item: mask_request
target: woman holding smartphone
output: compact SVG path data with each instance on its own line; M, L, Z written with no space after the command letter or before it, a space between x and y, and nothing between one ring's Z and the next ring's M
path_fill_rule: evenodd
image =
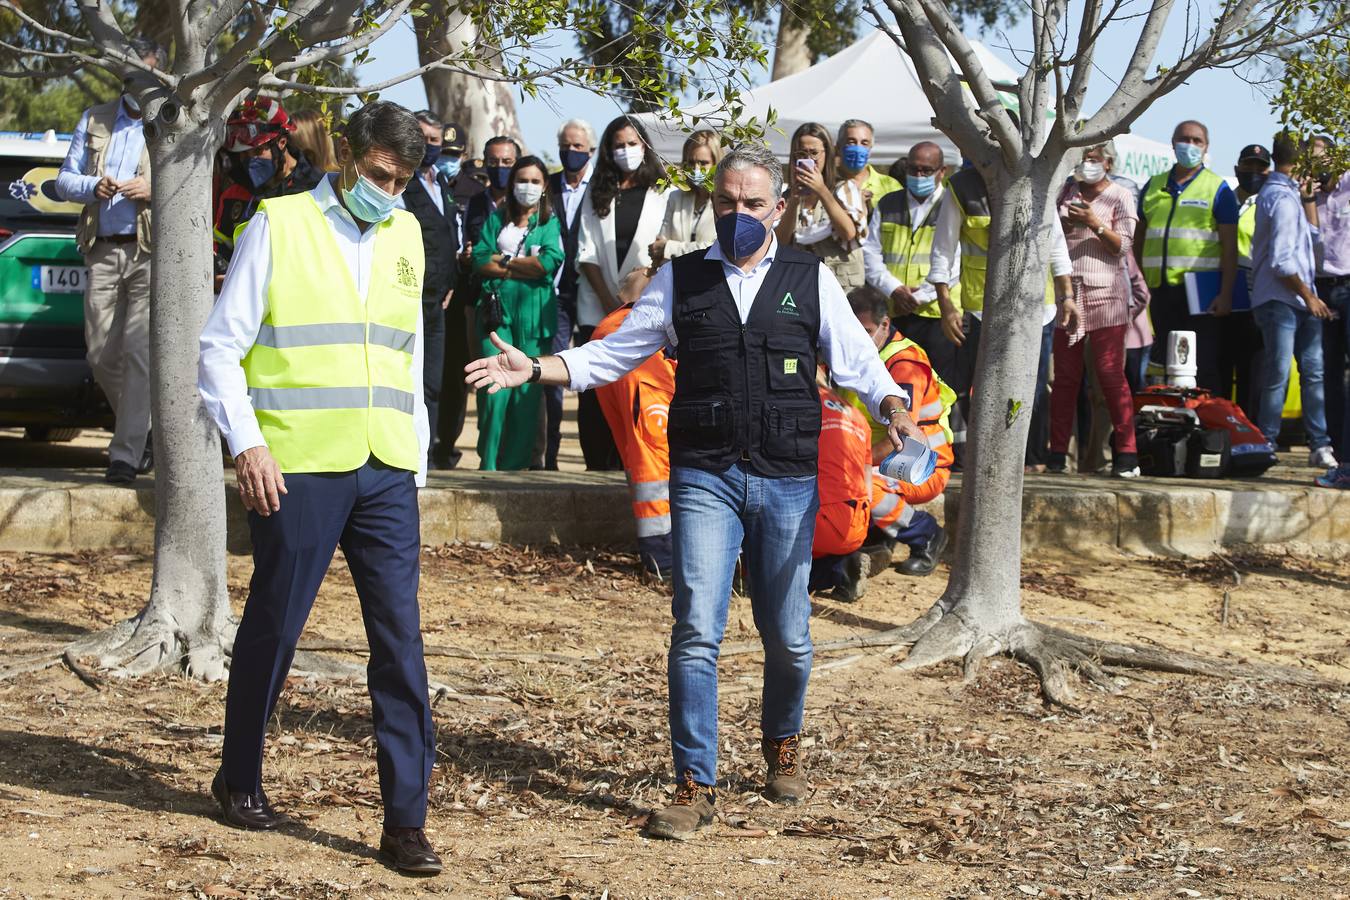
M1073 181L1059 197L1059 210L1073 267L1072 275L1079 314L1073 331L1057 326L1053 338L1054 377L1052 382L1049 472L1063 472L1084 368L1084 343L1090 340L1097 375L1114 429L1112 472L1117 478L1138 476L1132 395L1125 377L1125 337L1137 309L1131 309L1133 294L1125 259L1130 254L1138 213L1131 193L1108 178L1117 154L1111 142L1085 149Z
M557 318L554 276L564 259L558 222L545 195L548 174L544 163L534 155L520 158L510 172L506 200L489 216L473 249L474 266L482 281L477 318L477 329L482 357L492 356L498 352L487 336L492 332L533 357L549 352ZM514 390L491 394L479 389L477 397L479 435L477 445L481 470L525 469L531 464L538 425L541 387L529 383Z
M834 146L827 130L817 123L803 123L792 136L790 184L786 210L777 230L778 239L785 244L796 246L820 257L836 276L846 292L865 283L862 243L865 238L868 211L860 188L853 181L837 179Z

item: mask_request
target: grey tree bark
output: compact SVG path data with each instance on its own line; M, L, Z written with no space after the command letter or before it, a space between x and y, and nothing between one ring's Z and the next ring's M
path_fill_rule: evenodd
M507 135L523 143L513 96L507 84L454 72L432 69L422 75L430 109L447 121L454 121L466 130L469 156L479 156L487 140L498 135ZM453 12L446 19L430 16L418 17L416 32L419 62L424 65L452 54L461 48L473 46L477 38L476 28L468 18Z
M787 4L783 4L779 18L771 78L775 81L785 77L808 69L812 64L811 55L808 45L809 27L800 16L794 14Z

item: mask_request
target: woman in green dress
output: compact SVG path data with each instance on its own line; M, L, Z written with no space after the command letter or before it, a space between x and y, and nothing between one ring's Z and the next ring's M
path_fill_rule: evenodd
M484 358L498 352L489 339L489 326L494 324L497 335L531 357L549 352L557 320L554 276L564 259L559 226L546 192L547 172L544 162L532 155L520 158L511 171L505 202L487 219L473 251L474 267L483 281L477 311L477 333ZM483 390L477 392L480 470L516 470L528 468L533 460L542 392L537 384L527 384L512 390L490 394Z

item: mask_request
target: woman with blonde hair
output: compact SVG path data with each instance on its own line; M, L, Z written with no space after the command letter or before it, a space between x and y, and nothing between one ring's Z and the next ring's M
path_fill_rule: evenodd
M800 126L793 135L791 143L790 189L785 212L777 228L778 240L786 245L799 247L817 255L835 275L846 292L866 283L862 248L869 213L861 190L854 181L837 177L835 149L828 131L818 123L808 122Z
M296 127L290 138L291 145L303 154L311 165L323 172L338 172L332 137L327 129L323 115L315 110L302 110L291 117L291 121Z
M693 133L684 143L682 154L682 168L690 189L676 192L669 198L660 235L649 247L653 270L666 261L690 252L707 249L716 241L715 214L711 208L711 196L717 168L723 155L720 139L713 131L702 130Z

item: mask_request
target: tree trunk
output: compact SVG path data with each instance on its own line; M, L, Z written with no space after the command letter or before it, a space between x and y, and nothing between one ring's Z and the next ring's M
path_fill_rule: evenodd
M789 4L783 4L780 12L771 79L775 81L785 77L808 69L812 63L810 51L808 47L809 26L800 16L793 12Z
M72 646L75 655L99 654L101 664L135 674L182 665L191 675L213 681L224 676L233 632L226 580L226 517L222 500L221 453L217 429L204 409L197 390L198 340L212 306L211 184L212 158L219 141L218 126L195 120L180 108L175 121L165 122L162 113L145 127L154 181L150 334L154 451L157 470L154 571L149 602L132 622Z
M453 121L465 129L468 148L466 157L479 157L487 140L498 135L506 135L522 141L513 95L505 83L455 73L432 70L422 75L430 109L446 121ZM422 16L415 19L419 61L424 65L465 47L473 46L478 35L471 20L457 13L452 13L447 21L434 16Z

